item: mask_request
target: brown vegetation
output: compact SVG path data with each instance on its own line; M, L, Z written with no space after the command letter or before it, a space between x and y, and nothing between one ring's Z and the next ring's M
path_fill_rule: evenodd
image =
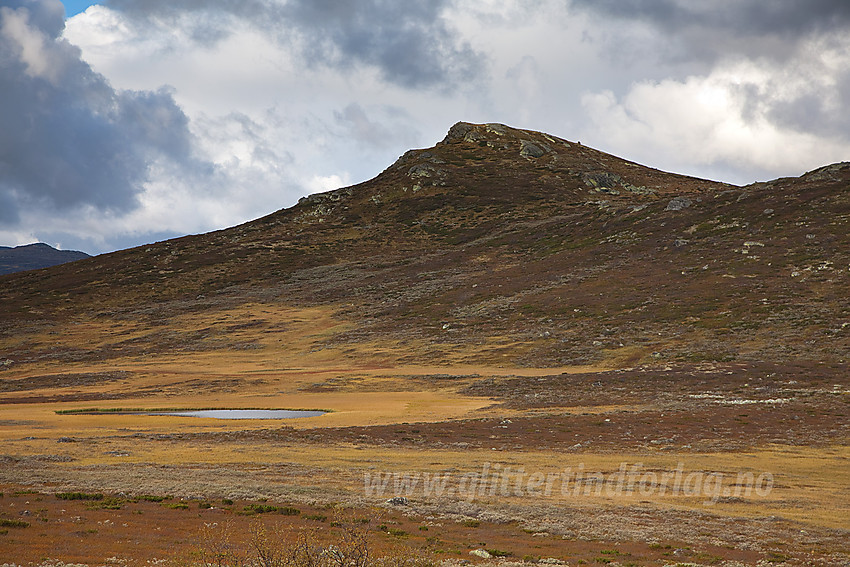
M99 564L115 556L132 563L174 558L197 544L203 524L231 525L231 535L199 538L217 544L192 560L329 567L328 545L343 547L348 533L333 515L341 507L368 519L383 509L385 529L369 528L371 550L392 556L373 565L403 564L402 557L480 561L468 552L478 548L503 561L547 559L604 564L841 564L850 560L848 457L850 282L849 165L839 163L796 178L738 187L661 172L538 132L460 123L437 147L409 152L372 182L304 199L296 206L232 229L168 241L0 279L0 482L6 483L0 518L29 526L0 528L0 559L24 564L48 557ZM704 495L557 493L541 498L518 495L411 494L406 507L385 504L391 495L365 494L363 477L381 472L451 473L455 481L495 464L545 475L578 465L610 477L624 462L660 474L682 465L684 475L773 474L770 495L729 493L706 506ZM323 408L332 413L280 423L104 413L86 416L80 409L207 408ZM55 494L102 494L104 499L58 499Z

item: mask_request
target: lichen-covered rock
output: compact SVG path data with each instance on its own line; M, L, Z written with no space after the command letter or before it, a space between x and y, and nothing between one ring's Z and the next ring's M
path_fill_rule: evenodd
M667 206L666 205L665 211L679 211L684 209L688 207L692 204L691 200L685 197L676 197L671 199Z
M530 158L535 158L542 157L546 152L542 148L530 141L522 140L521 143L521 149L520 153L523 157Z
M347 187L326 192L313 194L300 198L297 205L307 206L331 203L335 203L345 199L353 194L353 188Z
M594 188L613 188L621 184L622 178L617 174L609 172L591 172L582 174L582 179L587 186Z
M443 143L448 143L462 141L468 133L472 131L475 125L464 122L458 122L450 128L446 136L443 141Z
M501 136L505 135L507 132L507 128L505 125L497 123L490 123L485 125L486 131Z

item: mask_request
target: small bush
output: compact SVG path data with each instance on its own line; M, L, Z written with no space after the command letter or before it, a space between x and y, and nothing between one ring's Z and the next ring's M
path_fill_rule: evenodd
M324 522L328 519L326 515L318 514L314 514L312 515L306 515L302 516L306 519L322 522Z
M390 535L398 537L406 536L407 532L401 529L397 528L389 528L387 531Z
M0 527L15 528L26 528L31 525L27 522L19 520L0 519Z
M157 503L164 501L167 498L163 496L147 495L136 496L135 500L138 501L156 502Z
M63 500L86 500L95 501L104 499L104 495L101 493L94 493L72 492L66 492L64 493L57 493L56 497Z
M178 502L176 503L168 504L167 507L173 509L179 509L184 510L189 509L189 505L184 502Z
M112 510L118 510L122 508L125 501L119 498L110 497L106 498L100 499L95 499L87 503L86 508L93 510L103 509Z
M225 505L233 505L234 503L233 499L225 498L223 499L222 500L222 504Z
M475 528L479 527L481 523L479 520L473 519L467 519L462 522L462 525L466 527Z
M290 516L296 516L301 514L300 510L293 507L285 506L279 508L278 512L283 515Z
M262 504L250 504L243 507L244 512L261 514L265 513L276 512L279 510L277 506Z
M492 556L497 557L506 557L512 555L512 552L503 550L495 549L487 549L487 552L491 554Z

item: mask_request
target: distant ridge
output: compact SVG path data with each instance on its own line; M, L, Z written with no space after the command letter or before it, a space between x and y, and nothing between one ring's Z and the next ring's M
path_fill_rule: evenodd
M59 250L43 243L35 243L16 247L10 247L0 246L0 275L48 267L66 263L90 257L91 256L81 251Z

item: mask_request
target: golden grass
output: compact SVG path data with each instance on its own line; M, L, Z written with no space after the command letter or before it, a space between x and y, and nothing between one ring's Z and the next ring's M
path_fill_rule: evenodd
M481 345L453 345L438 363L408 364L409 355L431 348L423 343L334 343L330 339L350 327L329 308L298 308L268 304L250 304L224 310L180 315L169 322L169 328L190 332L201 331L233 341L258 342L263 348L251 350L165 351L152 356L126 355L99 362L41 362L14 366L2 375L3 380L39 375L124 370L132 374L130 379L89 386L54 387L3 394L7 403L24 397L90 394L119 397L107 400L0 404L0 455L61 455L76 460L51 466L71 469L98 465L156 463L165 465L296 464L312 472L298 482L338 488L355 498L362 496L362 478L365 471L476 472L490 461L546 473L583 462L586 469L611 474L623 463L642 463L647 469L672 470L682 461L686 471L722 472L733 476L740 471L772 472L776 486L768 497L722 501L706 508L703 497L622 495L617 497L553 495L547 503L611 507L641 505L698 510L734 517L775 516L819 527L850 528L850 477L845 473L850 450L846 445L822 449L775 446L744 452L701 454L662 452L614 454L492 451L488 449L446 450L299 443L189 440L170 444L131 435L206 432L229 432L286 427L299 429L432 422L474 417L532 415L541 411L493 409L491 400L459 394L460 387L487 376L536 376L605 370L597 367L526 368L470 362L524 349L495 337ZM0 346L5 353L23 345L51 345L55 348L99 347L134 338L142 339L154 331L144 324L105 319L75 321L56 335L45 333L6 337ZM281 422L258 420L222 420L160 416L120 415L57 415L55 411L98 407L147 408L155 407L324 408L333 413ZM546 409L544 413L587 413L638 410L642 407L615 405ZM637 351L623 349L611 353L612 364L619 365L641 354ZM424 380L418 377L443 374L455 376L453 380ZM85 442L57 444L59 437L78 438ZM509 496L500 506L520 499ZM239 325L260 321L250 328Z

